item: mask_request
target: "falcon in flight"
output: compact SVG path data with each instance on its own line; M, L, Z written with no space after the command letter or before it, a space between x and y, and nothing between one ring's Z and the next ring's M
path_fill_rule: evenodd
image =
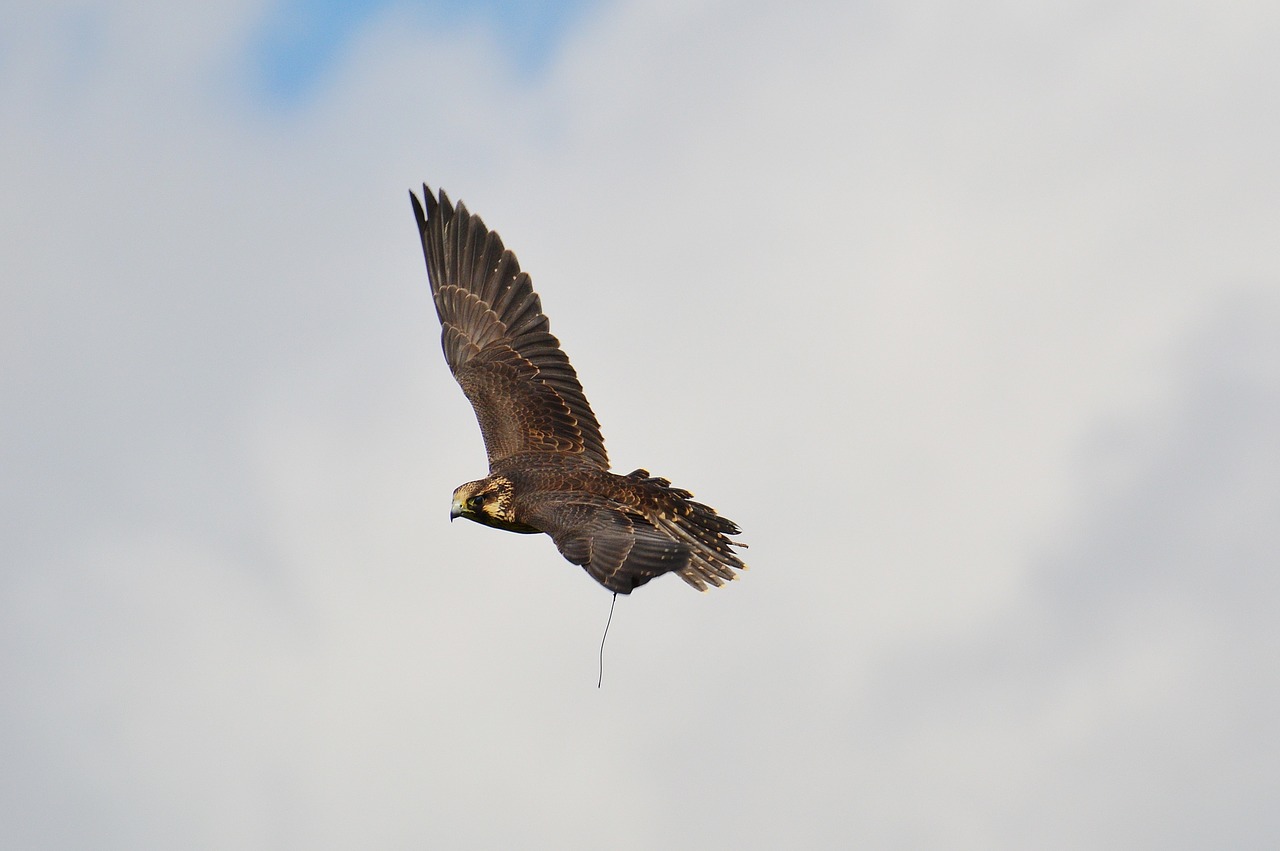
M700 591L733 579L745 566L732 548L746 546L727 537L740 533L737 526L671 483L640 469L625 475L611 474L599 426L570 362L553 336L529 277L499 237L461 203L454 207L442 190L437 198L424 184L422 202L411 192L434 302L442 327L442 344L447 363L475 412L488 454L489 476L457 487L453 495L451 516L518 533L547 533L567 560L582 567L607 590L625 594L668 571Z

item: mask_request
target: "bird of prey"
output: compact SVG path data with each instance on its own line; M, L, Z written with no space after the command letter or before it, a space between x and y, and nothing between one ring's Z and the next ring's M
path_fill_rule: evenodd
M738 527L666 480L639 469L625 475L611 474L599 426L571 364L552 334L530 279L498 236L460 202L455 208L443 190L437 198L424 183L422 202L410 191L421 238L433 299L442 327L442 346L449 367L474 409L488 454L489 475L454 490L450 519L462 517L484 525L519 533L547 533L567 561L581 566L606 589L624 595L663 573L674 573L700 591L733 579L745 565L731 547L744 545L727 537L739 534Z

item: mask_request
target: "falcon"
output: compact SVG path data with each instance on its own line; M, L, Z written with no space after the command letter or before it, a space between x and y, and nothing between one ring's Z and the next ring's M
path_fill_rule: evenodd
M599 426L575 372L551 330L529 278L499 237L461 203L454 206L443 190L436 197L424 183L422 201L409 192L422 243L433 299L442 327L442 345L448 366L474 409L488 455L489 475L458 487L452 495L451 520L460 517L508 532L549 534L562 555L610 591L625 594L663 574L673 573L701 592L735 578L746 567L732 548L746 546L728 537L740 533L736 525L667 480L638 469L626 475L611 474Z

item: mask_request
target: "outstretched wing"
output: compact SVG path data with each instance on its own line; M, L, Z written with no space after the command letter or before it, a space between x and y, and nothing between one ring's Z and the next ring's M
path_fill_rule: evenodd
M626 511L611 501L587 493L546 493L530 503L525 513L529 521L551 536L559 550L568 561L584 567L591 576L611 591L624 594L667 572L681 572L690 566L691 552L689 547L657 529L640 516Z
M437 199L424 183L423 194L426 207L410 192L421 238L434 301L442 326L442 345L450 369L473 406L484 438L491 470L499 460L524 452L553 452L580 455L607 470L608 462L599 427L571 364L553 335L529 278L495 232L489 231L479 217L470 214L461 202L455 208L442 190Z

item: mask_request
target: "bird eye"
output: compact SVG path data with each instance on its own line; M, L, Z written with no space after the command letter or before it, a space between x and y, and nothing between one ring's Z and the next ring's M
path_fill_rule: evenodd
M483 494L470 497L467 501L467 506L470 511L479 511L485 502L485 498Z

